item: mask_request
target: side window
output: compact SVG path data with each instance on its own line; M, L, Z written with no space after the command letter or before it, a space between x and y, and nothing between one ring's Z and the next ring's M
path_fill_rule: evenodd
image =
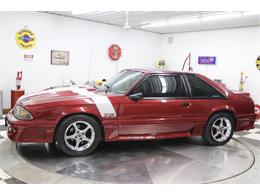
M181 75L175 74L177 75L156 75L150 76L134 91L137 92L142 92L144 97L187 97L187 93Z
M224 96L222 94L209 84L204 81L196 76L197 75L193 75L187 74L187 77L189 81L191 87L192 95L193 97L198 98L223 98Z

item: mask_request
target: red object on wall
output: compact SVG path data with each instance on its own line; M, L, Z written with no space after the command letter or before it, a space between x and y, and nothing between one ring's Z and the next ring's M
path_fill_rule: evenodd
M118 45L114 44L110 46L108 50L110 59L115 61L119 59L121 56L121 49Z
M23 95L24 95L25 91L23 90L11 90L11 108L13 108L14 107L16 102L19 98L20 97Z
M21 87L22 73L22 71L18 71L17 74L16 81L16 85L18 91Z

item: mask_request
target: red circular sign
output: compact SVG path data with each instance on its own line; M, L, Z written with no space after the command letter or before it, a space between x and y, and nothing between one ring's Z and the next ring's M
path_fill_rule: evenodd
M108 50L109 54L109 56L111 59L112 60L116 60L114 61L118 60L121 56L121 49L118 45L114 44L110 46Z

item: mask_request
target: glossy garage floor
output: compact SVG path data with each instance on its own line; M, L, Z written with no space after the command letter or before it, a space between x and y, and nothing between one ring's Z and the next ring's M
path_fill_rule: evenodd
M254 154L241 142L233 138L227 145L218 147L205 146L200 137L196 138L191 138L157 141L131 142L123 142L105 143L101 144L96 152L89 156L83 157L69 157L57 151L47 144L21 144L17 145L17 150L22 157L31 164L47 171L58 173L63 175L70 176L102 183L208 183L222 181L236 176L242 174L249 169L254 163Z

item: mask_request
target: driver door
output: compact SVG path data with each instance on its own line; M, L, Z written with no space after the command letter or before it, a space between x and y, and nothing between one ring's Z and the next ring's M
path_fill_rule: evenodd
M182 74L161 74L157 75L149 75L132 93L142 92L143 96L140 100L134 100L126 96L119 109L119 135L131 135L152 134L182 132L189 131L193 126L193 122L189 120L190 107L189 98Z

